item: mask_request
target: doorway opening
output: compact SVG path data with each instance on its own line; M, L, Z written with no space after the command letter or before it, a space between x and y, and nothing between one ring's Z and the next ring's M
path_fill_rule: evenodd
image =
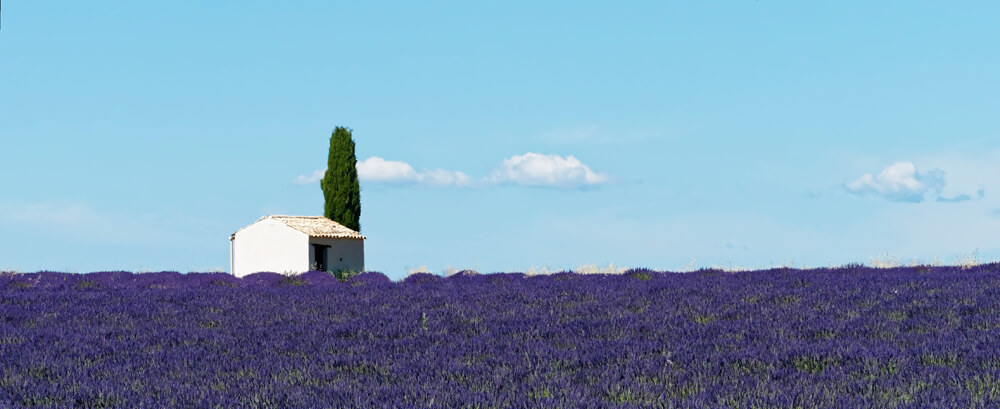
M313 252L313 259L311 265L314 270L327 271L327 262L326 258L327 250L331 247L328 245L312 244Z

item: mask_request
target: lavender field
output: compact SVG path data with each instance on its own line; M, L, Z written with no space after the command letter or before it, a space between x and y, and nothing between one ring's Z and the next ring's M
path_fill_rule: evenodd
M342 283L322 271L291 278L264 272L240 279L224 274L105 272L79 275L48 272L0 275L0 408L987 408L1000 406L1000 263L964 269L953 267L786 269L732 273L709 269L685 274L632 270L623 275L587 275L567 273L531 277L520 274L458 275L446 278L420 273L395 284L379 273L366 273Z

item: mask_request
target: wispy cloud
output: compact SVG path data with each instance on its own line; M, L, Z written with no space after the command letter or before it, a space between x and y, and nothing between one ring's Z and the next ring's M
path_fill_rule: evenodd
M78 225L88 222L95 218L95 214L85 205L75 204L29 203L2 203L0 207L0 220L10 222L37 225L52 225L64 227Z
M300 185L312 184L320 181L323 177L325 173L325 169L324 169L314 171L311 175L299 175L294 179L292 183Z
M748 251L751 249L748 245L731 241L726 241L724 244L725 248L735 250L739 250Z
M132 243L139 241L147 243L188 245L195 242L199 245L210 241L204 237L211 237L213 229L218 228L218 222L210 218L154 213L139 214L131 213L112 213L105 210L93 208L85 204L48 202L0 202L0 226L6 225L16 229L28 229L45 234L57 235L62 238L70 237L74 239L85 238L90 245L95 242L106 243Z
M985 189L979 189L974 196L967 194L963 194L957 195L953 197L937 197L936 201L941 202L961 202L976 199L982 199L985 194Z
M540 187L567 188L596 185L610 182L611 177L595 172L573 156L548 155L529 152L522 155L515 155L502 161L499 167L488 176L478 179L474 179L463 172L443 169L416 170L407 162L386 160L376 156L370 157L357 163L358 179L363 182L390 185L419 185L437 187L480 187L507 184ZM301 185L316 183L322 179L326 170L316 170L310 175L299 175L291 182Z
M929 196L939 196L945 184L944 180L945 172L940 169L933 169L924 173L918 172L913 162L901 161L892 164L882 170L878 175L866 174L854 181L848 183L844 186L849 192L860 195L871 195L880 196L890 201L918 203L923 201Z
M464 173L459 171L450 171L442 169L436 169L420 173L418 182L434 186L470 186L472 183L472 179Z

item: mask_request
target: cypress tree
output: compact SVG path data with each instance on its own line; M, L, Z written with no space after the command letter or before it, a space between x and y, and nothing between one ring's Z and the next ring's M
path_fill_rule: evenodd
M327 170L321 182L321 186L325 199L324 216L353 230L360 232L360 217L361 213L360 190L356 167L355 144L352 138L352 131L344 127L336 127L331 136Z

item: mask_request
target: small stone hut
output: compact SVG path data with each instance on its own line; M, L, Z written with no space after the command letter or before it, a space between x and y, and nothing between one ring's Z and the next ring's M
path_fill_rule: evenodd
M230 272L237 277L242 277L253 273L265 271L284 273L299 273L311 270L333 271L342 270L364 271L364 237L359 233L323 216L298 216L268 215L230 235Z

